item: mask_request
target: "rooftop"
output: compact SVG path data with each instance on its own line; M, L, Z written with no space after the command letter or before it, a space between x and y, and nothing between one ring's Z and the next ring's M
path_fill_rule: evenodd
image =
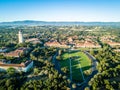
M4 67L8 66L6 67L27 67L32 61L30 59L29 61L23 62L20 64L10 64L0 63L0 66Z

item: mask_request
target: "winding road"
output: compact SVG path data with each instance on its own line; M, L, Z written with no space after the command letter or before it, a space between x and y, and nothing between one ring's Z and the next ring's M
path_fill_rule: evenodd
M58 56L58 50L56 53L52 58L52 62L55 66L55 68L59 73L63 74L63 72L61 70L60 65L58 60L56 60L56 56Z
M92 74L87 77L84 81L85 82L82 82L78 88L75 90L85 90L83 89L87 86L89 86L88 83L89 82L91 78L93 78L94 75L98 73L96 72L98 72L96 66L97 68L97 63L98 63L96 59L94 58L96 57L94 57L86 51L83 52L89 57L92 62ZM56 71L57 69L59 73L63 74L63 72L61 70L60 65L58 60L56 60L56 56L58 55L58 50L55 55L54 55L52 59L52 63L54 63ZM71 68L71 60L69 57L70 63L70 70ZM70 79L72 80L72 75L70 75ZM69 73L72 74L72 72ZM71 69L70 71L72 71Z
M86 51L83 52L89 57L92 62L92 73L93 74L89 75L90 76L86 78L85 82L81 84L81 87L77 90L85 90L83 89L87 86L89 86L88 83L89 82L91 78L93 78L94 75L98 73L96 72L98 72L96 66L97 68L97 63L98 63L96 59L94 58L96 57L94 57Z

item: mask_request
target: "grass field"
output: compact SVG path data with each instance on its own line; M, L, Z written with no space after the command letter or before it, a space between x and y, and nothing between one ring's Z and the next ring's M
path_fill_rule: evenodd
M78 51L69 51L71 52L67 52L62 55L63 60L61 61L60 62L61 69L63 67L67 67L69 70L70 66L69 67L70 63L69 60L70 62L69 58L71 58L71 63L72 67L71 65L72 71L72 75L73 81L78 82L82 82L83 81L82 74L80 71L80 67L82 70L83 71L88 70L91 66L91 62L87 56L82 52ZM81 68L80 66L81 64ZM69 73L68 74L69 76Z

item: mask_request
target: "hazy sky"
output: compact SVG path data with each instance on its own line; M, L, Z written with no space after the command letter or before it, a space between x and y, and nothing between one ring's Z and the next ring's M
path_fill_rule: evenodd
M0 0L0 22L9 21L26 20L30 20L47 21L120 21L120 0Z

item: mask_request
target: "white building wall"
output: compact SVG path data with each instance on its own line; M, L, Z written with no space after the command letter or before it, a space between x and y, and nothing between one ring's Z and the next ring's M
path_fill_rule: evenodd
M32 68L33 68L33 60L27 67L23 68L22 69L23 72L27 72L28 71Z
M17 70L15 71L19 71L28 72L32 67L33 69L33 61L26 67L11 67L14 68ZM11 68L8 66L0 66L0 71L5 71L9 68Z
M8 50L6 49L0 49L0 52L6 52Z

